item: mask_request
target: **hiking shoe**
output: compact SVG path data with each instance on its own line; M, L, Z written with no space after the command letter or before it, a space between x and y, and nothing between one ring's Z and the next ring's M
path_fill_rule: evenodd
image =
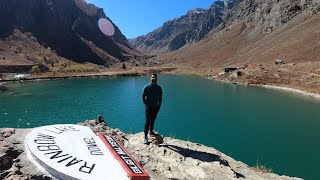
M155 136L157 134L153 131L150 131L150 135Z
M149 137L145 136L143 142L145 144L149 143L148 142L148 138Z

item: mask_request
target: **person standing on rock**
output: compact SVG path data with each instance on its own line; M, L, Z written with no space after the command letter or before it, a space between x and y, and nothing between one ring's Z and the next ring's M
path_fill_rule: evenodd
M155 135L154 131L154 124L162 103L162 89L157 83L157 74L152 74L151 77L151 83L150 83L146 85L145 86L143 90L142 98L145 108L146 120L144 130L144 141L143 141L145 144L148 143L148 133L150 130L150 135Z

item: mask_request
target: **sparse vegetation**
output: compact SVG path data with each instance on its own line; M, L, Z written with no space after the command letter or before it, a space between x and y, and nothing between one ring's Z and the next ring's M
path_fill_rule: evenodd
M52 67L50 68L50 72L55 76L56 74L60 72L61 73L80 73L95 72L99 72L99 69L91 66L81 65L75 65L69 66L67 63L63 62L59 62L57 67Z
M52 67L50 68L50 72L51 72L53 76L55 76L59 73L82 73L95 72L99 72L99 69L91 66L85 65L69 65L65 62L64 61L60 61L56 67Z
M251 167L254 171L264 173L272 173L273 172L271 168L266 167L265 165L259 164L258 158L257 161L256 166L252 167Z
M66 68L67 66L68 65L64 62L59 62L58 67L61 68Z
M42 56L38 56L36 59L37 61L43 63L44 61L44 57Z
M251 168L253 169L253 170L258 172L267 173L272 173L273 172L271 168L267 168L266 166L262 165L257 165Z
M93 67L89 66L81 65L75 65L73 66L69 66L64 69L65 72L79 73L90 72L99 72L98 68Z
M35 74L39 74L41 71L39 65L36 65L32 67L32 73Z
M54 63L52 58L48 56L39 56L36 58L37 62L45 64L49 64Z
M54 67L50 67L49 70L53 76L56 76L58 71L58 69Z

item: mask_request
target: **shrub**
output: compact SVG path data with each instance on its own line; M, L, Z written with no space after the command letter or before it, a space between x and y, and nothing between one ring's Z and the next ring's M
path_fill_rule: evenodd
M52 74L54 76L57 74L58 70L58 69L54 67L50 67L52 68L49 68L49 70Z
M59 62L58 66L61 68L66 68L67 66L68 65L64 62Z
M37 74L41 72L39 65L36 65L32 67L32 73Z
M45 64L50 64L54 62L52 58L48 56L39 56L35 59L40 63Z
M35 59L39 62L42 63L46 62L44 60L44 56L39 56Z

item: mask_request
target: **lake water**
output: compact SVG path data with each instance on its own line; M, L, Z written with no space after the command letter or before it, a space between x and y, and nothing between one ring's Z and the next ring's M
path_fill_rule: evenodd
M164 135L200 143L213 147L232 157L254 167L258 163L272 169L276 173L308 179L320 179L319 169L320 155L320 101L299 95L275 90L260 88L231 85L191 76L181 76L165 75L159 77L159 83L163 89L163 105L156 122L155 129ZM10 92L0 93L0 127L27 128L56 123L75 123L82 122L87 119L95 119L98 114L104 117L108 125L114 128L119 128L126 133L135 133L143 131L144 121L144 109L141 98L142 87L149 81L149 76L142 77L125 77L82 79L58 80L8 84Z

